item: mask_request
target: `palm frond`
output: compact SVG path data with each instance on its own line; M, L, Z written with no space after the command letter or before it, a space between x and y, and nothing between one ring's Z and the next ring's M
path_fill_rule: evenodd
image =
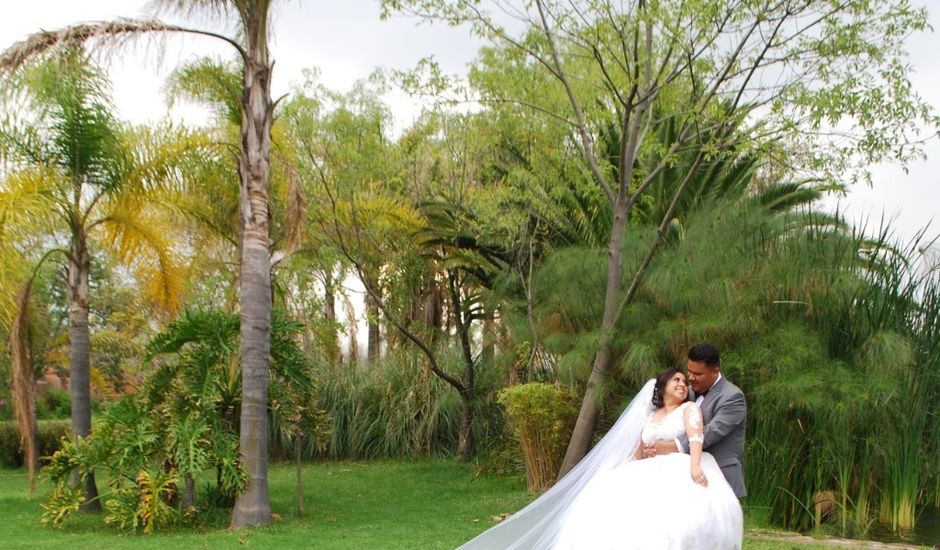
M236 64L211 58L203 58L184 65L173 72L167 80L166 87L167 94L171 101L178 99L186 99L204 104L214 111L219 119L237 127L241 124L242 110L241 102L242 84L241 67Z
M3 239L16 241L20 236L35 235L38 230L47 231L56 225L58 212L61 204L54 191L56 184L61 182L61 174L53 168L47 166L39 165L22 169L12 173L0 183L0 235Z
M38 452L35 386L32 370L30 366L29 349L27 338L31 281L21 289L17 299L18 311L10 332L11 367L13 383L14 414L28 470L30 496L35 491L35 470L38 463Z
M12 72L39 58L47 57L68 48L79 47L90 41L99 40L104 44L119 46L137 38L143 33L178 31L184 31L188 29L164 23L155 19L146 20L120 19L115 21L83 23L69 26L58 30L38 32L19 42L15 43L0 55L0 72Z
M185 271L177 260L178 253L173 246L172 232L163 220L152 213L142 209L132 202L116 204L99 223L105 228L106 239L114 248L114 252L121 261L136 268L137 277L142 281L145 295L169 313L177 311L179 307Z
M766 187L759 191L756 198L761 204L772 211L782 212L792 210L800 206L806 206L820 199L826 190L800 182L783 182Z
M123 133L122 140L128 153L128 161L121 175L121 185L123 194L149 193L158 190L174 189L183 191L190 190L189 180L202 171L207 162L215 166L214 159L222 156L224 152L221 147L208 133L199 131L189 131L184 128L168 125L156 128L138 128L127 130Z
M168 24L156 19L133 19L124 18L113 21L93 22L73 25L52 31L42 31L14 44L0 55L0 73L9 73L17 70L34 60L50 57L67 48L78 47L93 42L97 48L120 48L142 36L175 32L199 34L215 37L228 42L244 56L245 52L240 44L231 38L214 32ZM226 2L213 2L221 5Z

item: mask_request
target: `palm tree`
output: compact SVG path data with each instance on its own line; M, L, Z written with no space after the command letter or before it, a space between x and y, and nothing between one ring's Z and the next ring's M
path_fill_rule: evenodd
M69 329L72 432L75 437L86 438L91 430L89 369L90 357L89 298L93 236L101 236L100 243L146 278L144 282L166 309L171 311L177 308L181 276L170 249L166 230L145 198L155 185L165 183L170 167L195 141L183 140L161 145L159 136L123 130L110 114L105 81L79 50L70 49L64 55L19 74L20 89L27 92L25 112L35 116L35 120L8 121L0 129L0 147L7 172L3 188L7 206L2 229L7 239L41 252L20 256L34 274L46 260L64 258ZM29 291L33 275L27 275L29 282L6 286L5 293L20 292L14 326L23 328ZM99 508L94 478L92 474L85 479L85 507Z
M236 259L240 253L240 227L237 165L227 156L220 156L203 165L183 192L172 198L173 204L183 215L181 221L191 225L195 236L190 246L202 247L208 243L211 248L200 252L203 260L228 262L230 253ZM271 129L273 140L270 156L269 209L269 243L273 296L288 299L290 294L278 277L303 240L302 224L307 212L306 196L302 187L303 179L298 171L298 151L296 131L290 127L289 103L283 107ZM174 100L180 97L197 102L211 109L216 115L210 130L224 146L237 150L242 117L241 98L241 73L237 64L209 58L204 58L181 66L170 76L168 86L170 98Z
M241 457L249 473L248 487L237 499L232 519L232 527L269 524L271 520L267 486L267 410L270 344L271 290L268 215L269 160L274 103L269 92L273 65L268 49L269 21L273 0L156 0L155 5L187 15L202 13L218 16L236 15L238 23L238 39L207 30L167 24L156 19L133 20L73 25L57 31L40 32L13 46L0 57L0 71L15 69L30 60L67 45L82 44L90 40L112 44L149 34L174 32L195 34L217 38L231 45L238 53L243 64L241 105L242 111L239 168L240 178L241 259L240 263L241 347L243 382L240 440Z

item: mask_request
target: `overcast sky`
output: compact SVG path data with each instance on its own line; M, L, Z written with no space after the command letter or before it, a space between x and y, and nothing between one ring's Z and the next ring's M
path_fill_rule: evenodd
M356 80L367 77L375 68L410 68L421 58L433 55L447 73L464 74L480 45L465 29L429 24L402 17L380 22L378 0L307 0L280 3L277 8L272 49L276 63L272 91L276 97L302 81L302 69L319 67L323 84L332 89L347 90ZM857 224L867 220L870 226L877 226L882 218L890 219L899 237L906 240L933 220L929 235L940 234L940 142L934 141L927 149L928 161L911 165L908 174L892 164L874 167L874 187L855 186L848 197L826 201L830 205L839 204ZM155 121L169 114L161 89L166 73L181 62L209 53L231 58L229 51L212 39L171 39L162 62L145 54L142 46L112 62L110 69L115 104L122 118L134 122ZM9 2L0 21L0 49L40 29L54 29L75 22L138 16L145 12L145 0L29 0ZM934 32L912 36L908 45L914 88L940 112L940 41ZM388 99L399 125L408 125L418 113L415 103L398 95ZM205 120L204 111L184 106L175 108L170 116L197 125ZM911 0L914 5L933 5L932 26L940 29L940 3L935 0Z

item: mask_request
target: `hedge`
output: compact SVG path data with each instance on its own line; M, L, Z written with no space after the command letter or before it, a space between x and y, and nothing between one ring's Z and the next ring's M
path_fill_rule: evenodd
M20 467L24 465L24 458L15 422L9 421L0 421L0 466L9 467ZM60 439L69 435L71 424L69 419L59 419L55 420L38 420L38 433L40 456L49 456L59 449Z

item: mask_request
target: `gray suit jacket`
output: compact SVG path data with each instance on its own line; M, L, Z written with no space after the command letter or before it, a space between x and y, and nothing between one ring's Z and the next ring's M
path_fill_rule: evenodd
M746 423L746 403L744 393L737 387L722 376L709 391L701 404L701 408L705 425L703 449L714 456L729 484L738 498L746 496L744 481L744 450ZM686 449L689 449L687 437L683 436L681 440Z

